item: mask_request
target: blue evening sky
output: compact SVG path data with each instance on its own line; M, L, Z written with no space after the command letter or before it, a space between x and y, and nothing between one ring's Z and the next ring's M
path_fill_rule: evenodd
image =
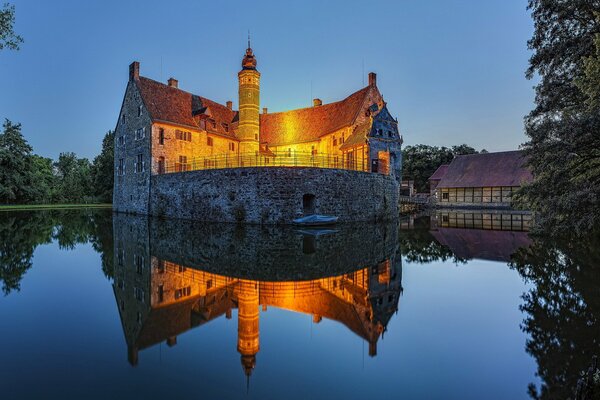
M0 52L0 118L23 123L23 132L38 154L55 158L62 151L71 151L92 159L99 151L104 133L115 126L127 79L128 64L134 60L141 61L141 75L163 81L172 76L178 79L181 88L222 103L231 99L237 105L237 77L249 28L261 78L261 107L279 111L311 105L311 97L319 97L326 103L338 100L361 88L369 70L378 73L378 85L391 111L399 120L405 144L450 145L464 143L491 151L513 150L527 140L523 133L523 118L533 106L533 82L525 80L524 74L529 56L526 43L533 30L525 0L488 0L308 1L148 1L10 0L16 7L16 31L26 40L19 52L6 51Z

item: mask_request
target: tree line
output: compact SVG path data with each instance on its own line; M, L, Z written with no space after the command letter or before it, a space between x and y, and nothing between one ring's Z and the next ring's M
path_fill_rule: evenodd
M0 134L0 204L32 204L85 203L112 202L113 180L113 141L114 133L109 130L104 137L100 154L91 162L86 158L80 158L73 152L61 153L56 161L33 153L33 149L28 143L22 134L20 124L16 124L6 119L3 125L3 130Z

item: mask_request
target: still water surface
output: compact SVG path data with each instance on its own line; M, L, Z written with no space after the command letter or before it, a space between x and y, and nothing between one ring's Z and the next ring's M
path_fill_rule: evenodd
M0 281L4 295L0 300L0 383L3 398L181 398L316 399L320 398L491 399L566 398L579 373L598 352L598 272L598 238L571 245L528 236L528 222L521 216L448 213L404 220L402 224L340 226L330 231L304 231L290 228L243 227L150 219L95 210L0 213Z

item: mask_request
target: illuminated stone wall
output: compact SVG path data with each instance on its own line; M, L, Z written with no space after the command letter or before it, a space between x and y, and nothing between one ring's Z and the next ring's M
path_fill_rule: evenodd
M234 158L239 152L239 141L233 138L229 138L202 130L194 130L163 124L154 124L152 128L152 147L153 151L152 170L153 175L159 173L159 160L162 156L169 167L179 162L179 157L183 156L187 157L187 163L197 162L201 166L205 157L220 156L222 157L229 153ZM176 135L177 130L191 133L191 140L186 140L178 139ZM161 129L163 130L164 138L161 145L160 134ZM212 146L208 146L208 138L212 139ZM233 144L233 150L230 148Z
M238 168L233 169L194 171L152 176L148 214L158 216L217 222L235 222L265 224L291 224L292 220L304 215L303 195L314 195L314 213L337 216L340 222L390 220L398 217L398 182L392 176L344 170L305 168Z

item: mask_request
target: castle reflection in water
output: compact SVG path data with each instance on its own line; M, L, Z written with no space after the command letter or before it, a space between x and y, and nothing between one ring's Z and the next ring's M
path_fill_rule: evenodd
M531 244L528 235L530 215L522 213L492 213L441 211L425 219L405 219L399 224L375 224L343 225L331 230L299 230L292 227L271 227L204 224L177 220L165 220L120 214L113 215L114 245L114 292L127 344L129 363L137 365L139 352L164 341L170 346L176 345L178 335L222 317L231 318L237 309L237 347L245 374L249 376L255 367L260 348L260 308L274 307L311 315L316 324L323 318L339 322L367 342L370 356L377 355L377 344L397 310L402 291L402 250L409 261L428 262L434 257L451 256L458 260L477 259L507 261L516 250Z
M289 227L267 228L254 226L206 225L191 222L160 220L119 214L113 217L115 251L113 288L127 344L129 363L137 365L139 351L164 341L170 346L176 345L178 335L221 317L232 318L232 310L237 309L237 347L245 374L250 375L255 366L260 347L260 308L275 307L311 315L316 324L324 318L340 322L368 343L370 356L376 356L378 341L393 314L397 311L401 292L401 259L398 248L398 226L393 224L349 226L330 231L300 231Z

